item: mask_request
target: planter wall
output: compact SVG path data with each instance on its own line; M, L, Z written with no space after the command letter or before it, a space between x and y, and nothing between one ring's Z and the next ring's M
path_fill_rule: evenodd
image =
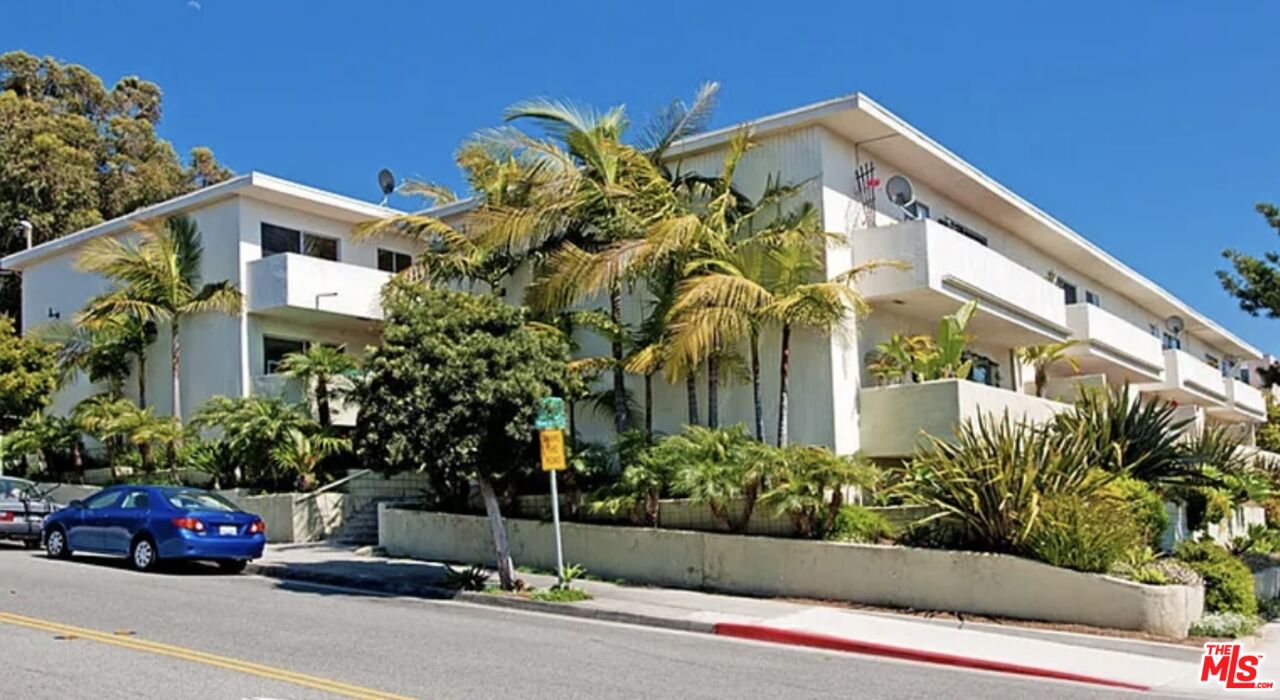
M237 490L219 492L245 510L258 515L263 519L267 527L266 535L269 543L301 543L325 540L339 528L350 514L352 505L347 494L328 492L300 502L300 494L277 494L249 496Z
M566 561L582 564L591 574L634 582L764 596L796 596L927 610L942 610L1136 630L1172 637L1185 637L1189 626L1203 612L1203 589L1198 586L1148 586L1105 576L1070 571L1011 556L898 547L780 539L670 530L564 523L563 532ZM389 554L435 560L481 563L493 560L491 535L484 517L397 509L385 506L379 509L379 541ZM507 520L513 558L520 564L554 568L554 534L550 524L525 520Z

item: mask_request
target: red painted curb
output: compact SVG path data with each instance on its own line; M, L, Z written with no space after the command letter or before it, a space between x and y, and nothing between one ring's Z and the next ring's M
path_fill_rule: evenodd
M819 634L780 629L765 626L735 623L715 623L715 633L719 635L782 644L795 645L951 666L1083 683L1148 692L1151 687L1119 681L1055 670L989 660L887 645Z

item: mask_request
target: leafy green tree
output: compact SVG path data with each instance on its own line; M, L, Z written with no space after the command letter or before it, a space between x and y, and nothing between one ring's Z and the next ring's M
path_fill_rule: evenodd
M1242 310L1254 316L1264 314L1269 318L1280 318L1280 252L1266 252L1261 259L1249 254L1227 248L1222 255L1232 264L1232 270L1220 270L1216 273L1224 289L1236 298ZM1268 226L1280 234L1280 209L1269 203L1260 203L1255 206L1256 211L1264 217Z
M286 374L311 386L314 393L318 420L322 429L327 428L331 425L331 400L343 398L347 392L345 387L333 385L333 379L339 377L347 377L356 372L358 365L357 361L345 352L343 347L313 343L303 352L288 354L283 361L280 369Z
M203 243L197 225L188 217L180 215L138 224L139 239L136 243L113 238L100 238L88 244L78 260L81 269L101 275L114 283L115 288L93 299L78 317L81 322L92 325L117 316L137 318L144 322L167 323L170 330L170 348L173 416L181 419L180 365L181 351L180 332L182 320L193 315L210 312L233 314L239 313L243 306L243 295L227 280L204 284L200 271L203 254Z
M216 396L201 406L191 421L193 428L220 430L221 437L238 463L244 466L243 480L256 485L288 488L290 476L280 469L272 454L294 432L310 435L320 432L320 426L301 406L274 397L234 397Z
M358 456L369 466L384 472L424 471L431 475L436 495L454 508L465 504L471 480L478 484L493 533L499 577L504 590L514 585L511 559L497 494L499 489L536 468L538 456L533 424L541 398L575 392L567 345L554 334L540 332L527 323L526 312L489 295L474 295L430 288L403 280L393 280L385 295L386 320L382 345L372 350L365 363L366 379L357 389L360 412L353 438Z
M162 114L162 95L159 86L136 77L124 77L110 90L87 68L48 57L39 58L18 50L0 55L0 226L5 232L20 219L32 222L34 243L40 243L228 178L232 173L218 163L209 148L193 148L189 165L184 165L171 145L155 133ZM18 288L15 278L5 278L0 293L0 311L18 317ZM0 254L12 253L24 245L15 236L0 236Z
M309 433L294 428L285 433L282 440L273 448L270 455L273 462L279 467L296 475L298 490L309 491L317 485L316 472L320 463L328 457L350 451L351 445L350 439L322 433Z
M47 407L58 385L59 375L56 358L56 348L51 344L34 339L20 337L15 333L13 319L0 314L0 432L8 432L30 416L40 412Z
M23 456L23 461L29 454L39 454L43 461L45 472L56 477L71 471L82 476L84 465L81 433L75 422L67 418L37 412L32 414L5 436L5 450ZM29 473L34 471L28 461L27 468Z
M58 361L61 374L60 380L64 385L72 380L82 371L92 383L105 382L110 393L117 398L122 395L124 382L132 374L133 362L137 363L138 404L146 408L146 350L156 338L156 324L142 320L135 316L113 315L88 324L50 323L35 327L33 336L58 345Z

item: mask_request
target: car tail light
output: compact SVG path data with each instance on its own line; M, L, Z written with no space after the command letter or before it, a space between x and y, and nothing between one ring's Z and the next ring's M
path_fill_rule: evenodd
M249 535L264 533L265 531L265 522L259 519L251 523L247 531Z
M0 512L0 522L10 522L14 521L15 517L14 512Z
M194 518L182 517L172 519L172 523L176 528L198 532L205 532L205 526L203 522Z

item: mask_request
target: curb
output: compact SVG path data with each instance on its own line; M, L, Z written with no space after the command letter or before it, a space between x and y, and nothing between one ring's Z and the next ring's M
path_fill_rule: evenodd
M1151 687L1137 684L1068 672L983 659L861 641L812 633L739 623L717 623L714 630L716 635L797 646L801 646L972 669L1090 684L1148 692Z
M279 580L304 582L343 587L371 592L439 600L450 600L496 608L512 609L584 619L720 636L793 646L799 646L940 665L1141 691L1151 691L1150 686L1049 669L861 641L819 634L741 623L716 623L674 619L657 616L608 610L574 604L537 601L509 595L459 591L432 585L295 569L287 565L250 563L245 573Z

